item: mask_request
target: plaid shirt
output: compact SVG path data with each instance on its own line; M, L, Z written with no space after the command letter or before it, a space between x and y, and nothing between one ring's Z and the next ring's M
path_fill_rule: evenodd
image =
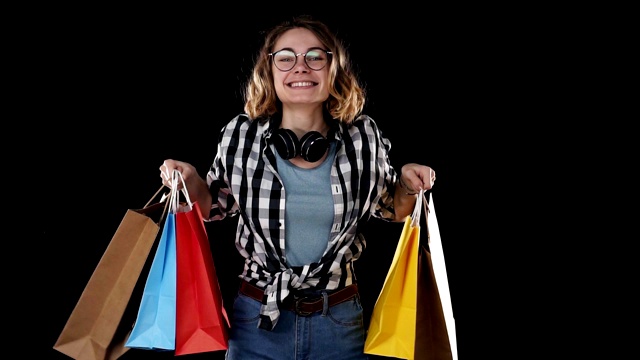
M270 119L251 121L243 114L232 119L220 132L216 156L207 174L207 183L213 197L213 203L207 221L219 220L229 216L239 215L236 246L245 261L244 269L241 278L265 290L260 313L260 328L271 330L276 324L279 317L279 306L293 290L311 288L333 290L349 285L354 282L352 262L358 258L366 246L366 242L358 227L372 216L387 220L394 219L393 196L397 174L391 165L388 156L391 145L370 117L361 114L350 126L334 120L329 136L337 141L336 157L332 166L330 179L334 205L334 217L329 246L319 262L294 269L287 265L285 254L285 200L286 192L277 170L275 154L269 140L274 128L279 126L279 121Z

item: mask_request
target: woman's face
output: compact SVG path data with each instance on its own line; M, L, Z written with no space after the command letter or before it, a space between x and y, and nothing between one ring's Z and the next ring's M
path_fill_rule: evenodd
M296 28L287 31L277 40L273 49L272 63L271 63L276 93L282 103L289 106L306 105L320 105L329 97L328 80L329 63L331 55L326 53L323 45L311 31L301 28ZM290 67L295 63L289 71L283 71L277 68L286 69ZM307 63L316 68L323 66L320 70L314 70ZM279 51L284 49L291 51Z

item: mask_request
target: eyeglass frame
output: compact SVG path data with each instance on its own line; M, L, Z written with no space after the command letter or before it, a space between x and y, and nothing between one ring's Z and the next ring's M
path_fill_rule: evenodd
M290 48L284 48L274 52L268 53L272 60L274 65L279 71L286 72L293 70L297 64L298 56L303 55L304 62L306 66L310 69L314 71L319 71L325 68L329 62L327 58L327 63L319 69L315 69L310 66L306 60L306 56L310 51L317 50L324 52L327 55L333 55L333 52L323 49L319 47L314 47L309 49L304 53L298 53L296 54L294 50ZM274 56L278 53L285 50L290 51L295 55L295 59L294 63L291 68L287 70L283 70L279 68L274 60Z

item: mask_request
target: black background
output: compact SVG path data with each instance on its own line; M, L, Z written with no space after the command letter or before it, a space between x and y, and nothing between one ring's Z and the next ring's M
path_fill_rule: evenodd
M493 266L482 261L479 250L492 238L479 219L485 214L488 190L487 168L508 165L505 141L497 133L506 112L519 102L514 63L520 54L512 51L515 37L509 30L518 19L507 20L476 9L376 9L376 14L364 14L360 11L311 11L253 10L243 9L214 10L165 8L157 9L72 8L38 9L21 26L30 41L22 42L25 80L22 85L34 99L27 108L42 121L32 138L41 159L30 171L36 172L34 188L41 213L36 222L37 251L44 267L38 268L38 286L47 289L32 317L46 326L37 343L45 358L62 359L68 358L52 348L127 208L140 208L161 184L158 169L166 157L192 162L204 175L215 154L215 140L221 126L243 110L241 93L264 30L292 14L309 13L329 23L345 41L357 71L367 91L366 113L374 118L392 143L391 160L398 169L407 161L431 165L438 174L433 196L438 216L457 331L458 352L461 359L495 355L495 344L484 320L497 316L484 307L488 280L485 267ZM367 317L371 311L401 233L402 224L384 224L372 219L368 230L368 248L356 266ZM235 291L238 259L233 243L236 219L207 225L220 280L227 298ZM131 350L122 359L168 358L174 355ZM182 356L186 358L223 358L220 353Z

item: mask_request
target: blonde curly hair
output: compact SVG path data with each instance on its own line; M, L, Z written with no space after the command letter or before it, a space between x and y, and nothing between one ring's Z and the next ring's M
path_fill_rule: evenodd
M283 33L293 28L303 28L312 31L323 45L327 49L333 53L330 63L329 74L329 96L325 103L325 108L332 117L346 123L350 123L362 112L365 102L365 92L353 71L349 56L343 43L330 29L327 25L306 15L302 15L281 23L270 30L265 37L264 42L256 57L253 69L244 92L244 111L253 119L269 117L280 110L282 105L276 94L269 54L274 51L273 46Z

